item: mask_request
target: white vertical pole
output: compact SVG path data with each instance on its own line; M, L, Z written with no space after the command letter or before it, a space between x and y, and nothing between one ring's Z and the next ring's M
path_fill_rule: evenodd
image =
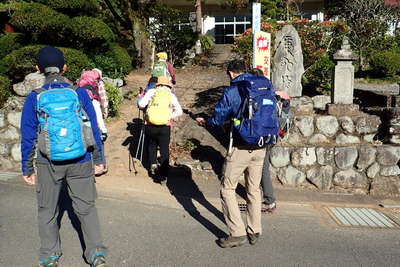
M261 3L254 3L253 1L252 8L252 24L253 42L253 68L257 67L256 66L255 60L256 42L255 37L255 33L261 30Z

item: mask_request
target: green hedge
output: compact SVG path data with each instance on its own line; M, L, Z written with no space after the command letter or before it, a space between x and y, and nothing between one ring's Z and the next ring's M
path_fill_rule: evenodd
M65 74L65 76L73 82L75 82L80 76L83 69L87 69L91 67L91 63L87 55L82 52L75 49L69 48L62 48L58 47L64 52L65 61L67 65L67 70Z
M386 77L392 77L400 73L400 52L396 50L387 50L389 51L384 51L375 53L371 58L369 63L372 70L376 75L383 75Z
M11 82L7 77L1 76L0 77L0 106L1 108L6 101L9 96L11 96Z
M69 17L50 8L44 5L37 3L24 3L11 15L10 24L18 30L25 32L31 33L34 37L39 38L42 36L46 36L46 41L59 39L63 35L67 35L67 30L69 27L70 20Z
M108 51L103 53L98 53L97 55L93 56L93 60L95 67L101 69L105 76L112 78L121 78L125 74L129 73L132 69L132 64L131 58L126 49L123 48L117 44L111 44Z
M94 0L36 0L36 2L41 3L50 7L51 8L58 10L63 10L63 11L67 10L73 12L91 11L95 11L99 8L99 4L98 1Z
M102 20L91 17L82 16L80 17L76 17L71 20L71 25L72 38L79 40L77 43L79 47L96 47L106 45L115 39L115 37L112 31L109 26L102 21Z
M0 36L0 59L2 59L3 58L14 50L18 49L22 47L21 43L23 35L19 33L9 33L4 35Z
M23 80L26 75L35 71L36 59L37 54L39 50L44 46L42 45L34 45L32 46L28 46L15 50L0 61L0 73L7 76L11 78L15 81L19 81ZM72 81L74 81L79 78L82 70L90 67L91 66L89 58L83 53L77 50L69 48L60 48L64 54L66 63L68 68L65 76Z
M38 52L44 45L32 45L30 46L26 46L19 49L13 51L2 59L0 62L0 73L9 77L15 81L22 81L26 75L35 71L36 60L36 56Z

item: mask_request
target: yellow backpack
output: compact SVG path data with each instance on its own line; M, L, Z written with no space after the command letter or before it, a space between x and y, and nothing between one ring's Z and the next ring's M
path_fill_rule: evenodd
M167 125L170 120L172 116L172 96L170 90L162 88L156 89L151 101L150 102L147 109L147 119L151 124L156 125Z

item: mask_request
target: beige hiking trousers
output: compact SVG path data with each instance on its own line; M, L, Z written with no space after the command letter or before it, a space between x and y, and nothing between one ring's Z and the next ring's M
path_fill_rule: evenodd
M261 233L261 203L260 184L262 173L263 162L265 154L265 149L251 150L244 150L234 147L230 155L226 158L224 174L221 187L221 199L223 212L228 228L230 235L235 236L243 236L247 233L253 234L256 233ZM235 191L240 178L243 173L245 177L245 185L247 196L247 230L242 219L238 205Z

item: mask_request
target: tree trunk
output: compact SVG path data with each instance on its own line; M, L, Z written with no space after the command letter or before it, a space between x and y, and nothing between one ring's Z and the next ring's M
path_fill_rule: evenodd
M196 31L198 34L202 34L202 13L201 4L201 0L196 0L195 6L196 10Z

